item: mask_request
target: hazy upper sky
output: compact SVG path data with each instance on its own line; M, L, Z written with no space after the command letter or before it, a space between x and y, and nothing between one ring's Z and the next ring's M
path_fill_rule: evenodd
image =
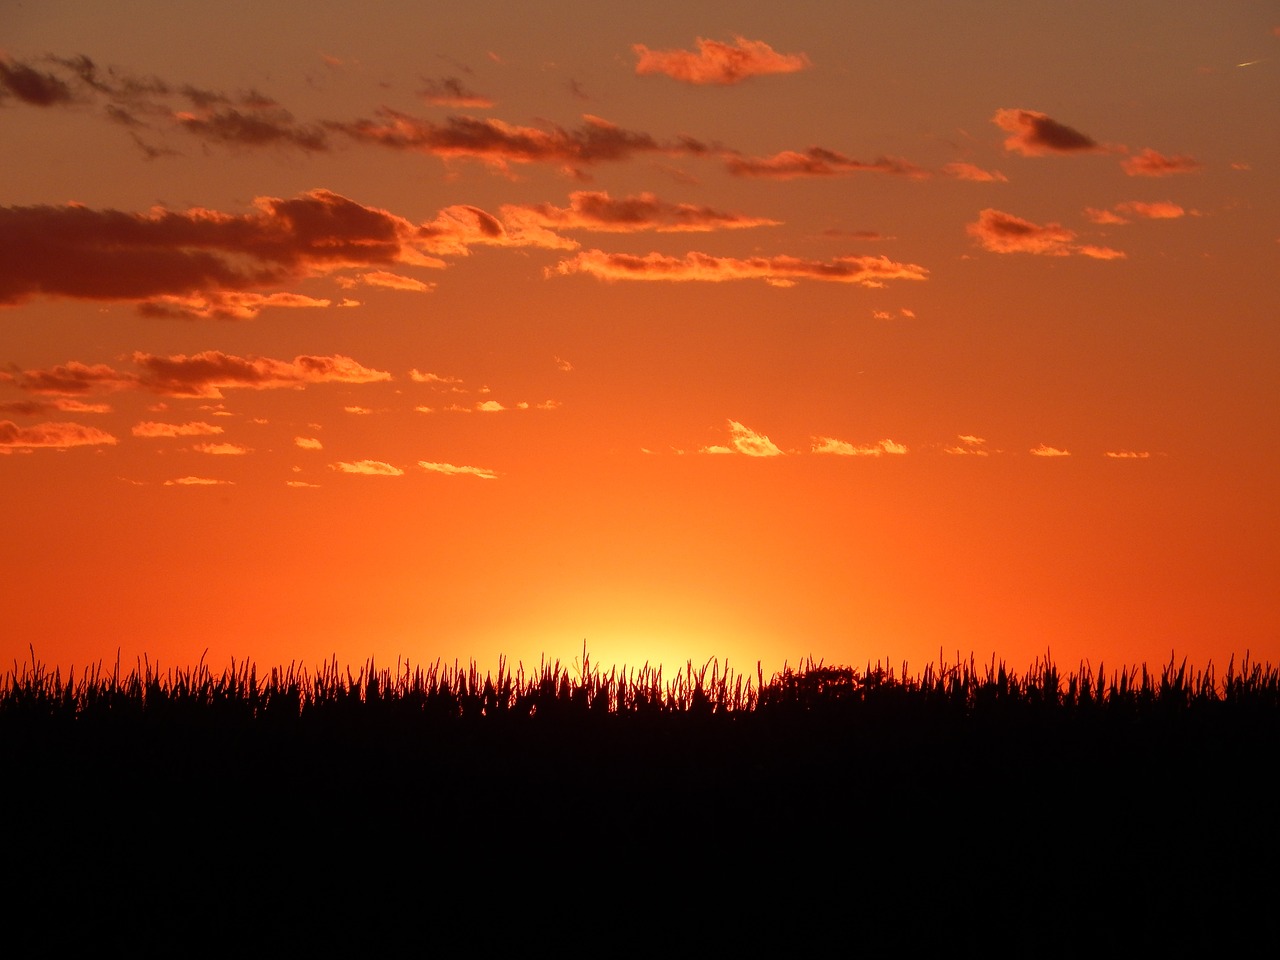
M6 539L0 659L82 665L146 655L166 666L250 656L261 664L339 662L575 658L633 664L721 658L752 673L809 655L844 664L997 655L1020 669L1048 651L1062 666L1243 656L1280 660L1279 509L1280 10L1274 2L672 3L298 3L8 2L0 16L0 443Z

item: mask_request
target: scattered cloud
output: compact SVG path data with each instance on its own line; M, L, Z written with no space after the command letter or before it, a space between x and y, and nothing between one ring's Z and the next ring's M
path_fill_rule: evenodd
M1118 451L1106 451L1104 456L1113 459L1146 459L1151 457L1150 451L1145 451L1120 450Z
M194 445L192 449L198 452L213 455L245 455L251 452L249 448L231 443L203 443Z
M7 57L0 57L0 102L7 96L14 96L28 105L43 107L74 101L73 93L67 83L52 73L40 71L28 65Z
M499 211L505 222L519 229L585 230L599 232L699 232L778 225L778 221L719 211L709 207L661 200L651 193L615 198L602 191L578 191L571 193L569 207L559 207L549 204L503 206Z
M783 455L783 451L766 436L756 432L736 421L728 420L730 438L728 446L716 445L702 448L701 453L722 454L735 452L753 457L771 457Z
M491 99L475 93L464 87L457 77L445 77L438 80L426 80L419 96L429 104L460 109L491 109L495 104Z
M180 424L174 424L151 421L146 421L136 424L132 429L132 434L137 437L153 438L216 435L224 432L222 427L199 421Z
M168 395L221 398L223 389L256 389L299 388L309 384L332 382L358 384L391 380L391 374L365 367L349 357L340 355L324 356L300 355L290 361L261 357L240 357L216 351L206 351L192 356L176 355L164 357L138 352L133 355L134 362L142 369L137 382L147 390Z
M468 466L461 466L445 463L418 461L418 465L427 472L437 473L454 476L459 475L467 475L474 476L484 479L495 479L499 475L491 469Z
M1137 201L1129 201L1117 204L1109 210L1093 208L1086 208L1085 213L1086 217L1095 223L1105 225L1118 225L1130 222L1130 218L1157 219L1177 219L1185 216L1189 213L1181 205L1168 201L1147 202Z
M318 450L323 449L323 443L318 439L299 436L294 438L294 442L297 447L308 450Z
M330 465L332 469L344 473L377 476L403 476L403 470L385 462L372 460L361 460L353 462L338 462Z
M955 179L976 182L1007 182L1008 178L1002 173L998 171L988 171L968 162L953 162L945 165L941 168L941 175Z
M188 476L180 478L174 479L164 481L164 485L197 486L233 485L233 481L193 476Z
M993 451L989 448L985 439L974 435L958 435L959 443L943 447L943 452L952 455L970 455L984 457L990 456Z
M1076 233L1056 223L1041 225L988 207L980 212L978 220L965 226L966 232L979 241L984 249L997 253L1026 253L1053 256L1081 255L1099 259L1124 258L1123 252L1108 248L1076 243Z
M113 445L117 443L116 437L99 429L71 422L46 422L22 428L11 420L0 421L0 450L45 448L66 449L71 447L95 445Z
M704 154L710 148L687 137L663 144L649 134L629 131L593 115L584 115L582 125L571 131L555 125L546 128L514 125L495 118L479 118L454 115L439 123L384 108L375 118L330 125L358 142L423 153L446 159L457 158L478 160L505 172L510 164L559 163L572 173L597 163L624 160L640 154Z
M805 54L778 54L769 44L736 36L732 44L701 38L696 39L697 50L654 50L642 44L635 44L632 48L637 57L635 72L640 76L661 74L691 85L726 85L735 84L754 76L797 72L811 66Z
M343 407L344 412L355 415L363 416L372 414L375 412L372 408L356 405L348 405Z
M319 484L298 480L289 480L285 481L285 486L296 488L320 488Z
M812 449L813 454L828 454L842 456L867 456L878 457L885 454L904 455L909 452L906 446L886 438L875 443L859 445L829 437L814 437Z
M1029 451L1032 455L1042 457L1067 457L1071 455L1069 451L1041 443Z
M789 256L739 258L719 257L692 251L681 258L654 252L644 256L612 254L599 250L588 250L560 262L547 271L548 275L587 274L605 280L696 281L715 282L745 279L761 279L778 286L790 286L802 279L859 284L868 287L882 287L887 281L899 279L922 280L926 278L928 271L920 265L894 262L883 256L845 256L826 261L807 260Z
M1011 134L1004 142L1005 151L1031 157L1067 153L1094 152L1105 152L1107 148L1100 145L1090 137L1039 112L1021 109L998 109L991 121Z
M822 147L812 147L803 152L783 151L768 157L747 157L732 153L726 155L725 167L734 176L779 179L792 179L802 177L829 177L861 172L876 172L922 178L929 176L928 172L905 160L888 157L880 157L873 161L862 161Z
M360 274L360 280L368 285L403 291L420 292L429 292L435 289L436 284L424 282L413 278L400 275L387 271L380 270Z
M1125 159L1121 163L1124 172L1131 176L1161 177L1203 170L1203 164L1187 155L1165 156L1149 148L1136 155Z

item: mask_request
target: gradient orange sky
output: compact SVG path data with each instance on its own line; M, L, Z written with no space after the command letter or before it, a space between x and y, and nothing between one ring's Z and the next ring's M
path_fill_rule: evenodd
M0 447L6 539L0 660L68 666L148 656L164 665L340 661L574 660L586 642L596 664L721 660L752 673L810 656L844 664L997 655L1020 669L1049 650L1059 665L1226 661L1232 652L1280 661L1280 329L1277 310L1280 246L1280 14L1273 2L707 3L278 3L49 0L0 12Z

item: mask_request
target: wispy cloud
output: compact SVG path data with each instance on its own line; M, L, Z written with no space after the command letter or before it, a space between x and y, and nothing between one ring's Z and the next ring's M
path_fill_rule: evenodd
M319 439L299 436L294 438L294 442L297 447L307 450L319 450L323 449L323 444Z
M961 442L957 444L948 445L943 447L943 452L952 455L970 455L984 457L990 456L993 451L989 447L985 439L974 435L960 435L956 438Z
M728 420L729 435L729 445L715 445L704 447L699 452L713 454L737 453L753 457L774 457L783 455L783 451L766 436L757 432L734 420Z
M737 36L731 44L699 37L696 41L697 50L654 50L642 44L635 44L632 48L637 57L635 72L640 76L659 74L690 84L701 85L731 85L755 76L797 72L811 66L805 54L782 54L775 52L769 44Z
M1186 209L1175 203L1168 201L1145 202L1139 201L1128 201L1117 204L1108 210L1087 207L1084 214L1094 223L1105 225L1118 225L1130 222L1130 218L1155 219L1177 219L1187 215Z
M458 78L450 76L439 79L429 79L424 81L424 86L419 95L426 102L433 105L462 109L488 109L494 107L494 102L489 98L478 94L466 88Z
M845 256L826 261L807 260L786 255L744 258L719 257L692 251L681 258L654 252L644 256L606 253L600 250L587 250L548 268L547 275L584 273L605 280L638 280L680 282L696 281L713 282L748 279L760 279L777 286L790 286L801 279L858 284L867 287L880 287L890 280L924 280L929 272L920 265L892 261L882 256Z
M886 454L895 455L904 455L908 453L907 446L885 438L875 443L858 445L830 437L814 437L812 449L813 454L826 454L842 456L865 456L878 457Z
M447 463L418 461L418 464L424 471L452 476L466 475L473 476L483 479L495 479L498 475L494 470L471 466L460 466Z
M1069 451L1041 443L1029 451L1032 455L1040 457L1067 457L1071 455Z
M368 460L361 460L353 462L344 461L331 464L331 468L342 473L375 476L400 476L404 474L404 470L382 461Z
M233 485L232 481L211 478L192 476L188 476L180 478L163 481L165 486L202 486Z
M1106 451L1104 455L1106 458L1130 460L1135 459L1147 459L1151 457L1151 453L1147 451L1120 450L1118 451Z
M203 443L194 445L192 449L198 452L211 455L230 455L235 456L246 455L251 452L250 448L231 443Z
M768 157L750 157L729 153L725 160L726 169L734 176L779 179L792 179L802 177L830 177L862 172L876 172L921 178L930 176L928 172L901 158L879 157L872 161L862 161L833 150L814 146L803 152L783 151Z
M49 72L41 71L29 65L8 57L0 57L0 103L8 96L14 96L28 105L44 107L71 102L74 98L70 86L62 79Z
M174 355L165 357L138 352L132 358L141 369L137 382L146 389L167 395L219 398L223 389L264 389L295 388L307 385L332 382L358 384L391 380L390 373L365 367L351 358L342 355L322 356L300 355L290 361L261 357L241 357L216 351L206 351L192 356Z
M151 421L146 421L136 424L132 429L132 434L137 437L154 438L162 438L215 435L225 432L222 427L199 421L180 424L174 424Z
M505 221L520 228L534 227L561 230L584 230L596 232L700 232L777 225L778 221L716 210L707 206L663 201L651 193L615 198L602 191L577 191L570 194L568 207L558 207L550 204L522 205L504 205L499 212Z
M1122 161L1121 165L1125 173L1132 176L1161 177L1185 173L1198 172L1204 165L1192 157L1185 155L1166 156L1148 148L1138 154Z
M49 422L23 427L12 421L0 421L0 449L15 449L53 448L62 449L79 446L100 445L112 445L117 443L116 437L97 428L69 422Z
M966 225L966 232L979 241L984 249L997 253L1025 253L1053 256L1081 255L1097 259L1118 259L1126 256L1123 252L1109 248L1079 243L1075 232L1056 223L1041 225L998 210L988 208L981 211L977 221Z

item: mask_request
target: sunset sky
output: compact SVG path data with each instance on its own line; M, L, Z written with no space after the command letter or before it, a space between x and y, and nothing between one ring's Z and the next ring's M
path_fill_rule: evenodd
M999 657L1020 670L1048 651L1061 667L1252 657L1280 661L1280 10L1274 2L989 2L371 3L28 0L0 11L0 487L5 535L0 669L36 657L49 665L192 663L342 664L554 659L674 666L715 657L753 675L806 657L856 665Z

